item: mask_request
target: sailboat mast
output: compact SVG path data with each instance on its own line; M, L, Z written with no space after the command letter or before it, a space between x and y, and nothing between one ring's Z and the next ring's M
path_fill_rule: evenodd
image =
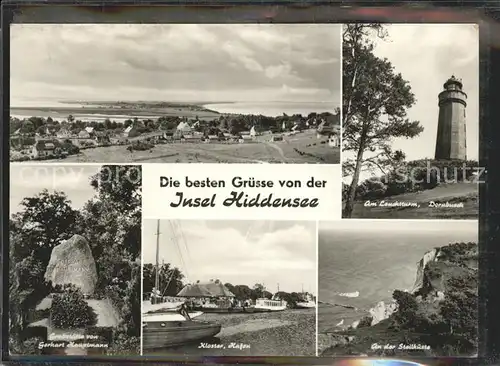
M157 229L156 234L157 238L156 249L156 260L155 287L156 292L160 291L159 290L159 234L160 234L159 230L160 224L160 220L158 220L157 223Z

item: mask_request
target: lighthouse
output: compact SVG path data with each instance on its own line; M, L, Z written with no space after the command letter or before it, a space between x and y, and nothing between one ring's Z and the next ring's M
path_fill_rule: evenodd
M445 82L443 86L444 90L438 95L439 114L438 121L438 128L436 141L435 156L436 160L467 160L466 149L466 104L467 97L466 93L462 90L463 86L462 81L453 76Z

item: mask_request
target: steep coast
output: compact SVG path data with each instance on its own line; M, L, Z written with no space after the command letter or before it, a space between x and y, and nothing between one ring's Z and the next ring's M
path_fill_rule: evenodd
M458 355L471 356L477 351L477 299L478 285L477 281L478 255L477 243L455 243L443 247L435 248L425 253L417 264L415 283L410 291L394 290L392 301L378 303L369 311L370 315L352 324L347 330L332 333L318 334L318 353L323 356L340 355L392 356L403 355L425 356L448 355Z

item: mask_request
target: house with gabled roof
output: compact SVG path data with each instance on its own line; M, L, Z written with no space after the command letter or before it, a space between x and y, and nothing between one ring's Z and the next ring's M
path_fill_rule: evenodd
M96 131L94 133L94 138L97 143L101 144L110 143L110 138L108 132Z
M137 127L133 122L132 124L127 127L124 132L124 137L128 137L129 138L139 136L140 134Z
M51 140L37 140L33 146L32 149L32 157L36 159L37 158L41 158L49 156L57 156L60 152L59 153L60 148L59 144L55 141Z
M62 139L71 137L72 135L71 131L68 128L64 127L57 132L56 137Z

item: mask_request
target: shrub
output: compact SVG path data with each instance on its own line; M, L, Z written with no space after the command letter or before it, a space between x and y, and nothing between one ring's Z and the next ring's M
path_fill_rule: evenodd
M62 147L63 151L66 151L69 155L78 154L80 151L81 150L70 141L66 141L62 143Z
M404 163L405 164L393 169L376 180L366 180L360 183L357 189L357 199L370 199L379 198L435 188L441 183L449 183L472 182L474 174L477 172L478 165L478 161L448 160L421 159Z
M132 149L138 151L143 151L152 149L154 146L153 144L144 142L138 142L132 145L131 144Z
M477 244L473 242L459 242L461 243L456 243L445 246L441 248L440 253L445 259L451 262L462 262L466 258L474 259L477 258L478 250Z
M440 314L449 330L449 333L459 338L456 345L465 352L473 352L477 346L478 328L478 309L477 278L473 280L472 275L468 274L461 277L448 280L446 293L440 309Z
M350 185L345 183L342 183L342 199L343 201L347 201L349 196Z
M386 194L386 187L384 183L378 180L370 179L366 179L357 187L356 191L356 196L364 200L366 199L370 200L371 199L378 199L384 197Z
M40 343L44 341L44 339L40 337L35 337L27 339L26 340L22 342L22 351L21 355L38 355L42 354L42 350L38 347Z
M77 328L81 328L94 325L97 323L97 316L84 299L83 295L78 289L68 288L64 292L54 295L51 310L51 320L53 325L58 328L68 329Z
M430 262L432 263L428 263L424 271L425 274L429 280L434 280L439 278L442 276L442 272L439 267L435 266L434 263Z
M364 316L360 321L357 327L358 328L367 327L371 326L372 320L373 322L373 317L369 316Z
M396 302L398 307L397 313L396 311L394 318L398 325L409 328L412 328L417 314L418 308L418 304L416 298L410 293L397 290L396 289L393 293L393 298Z
M471 179L477 168L479 166L477 161L451 160L422 159L409 162L406 166L414 172L419 171L414 178L421 178L425 181L429 178L431 178L429 184L436 184L448 182L464 181L466 179ZM431 182L433 178L435 182Z
M140 355L140 337L133 337L129 336L124 332L119 332L117 331L114 336L113 344L107 350L107 355Z

